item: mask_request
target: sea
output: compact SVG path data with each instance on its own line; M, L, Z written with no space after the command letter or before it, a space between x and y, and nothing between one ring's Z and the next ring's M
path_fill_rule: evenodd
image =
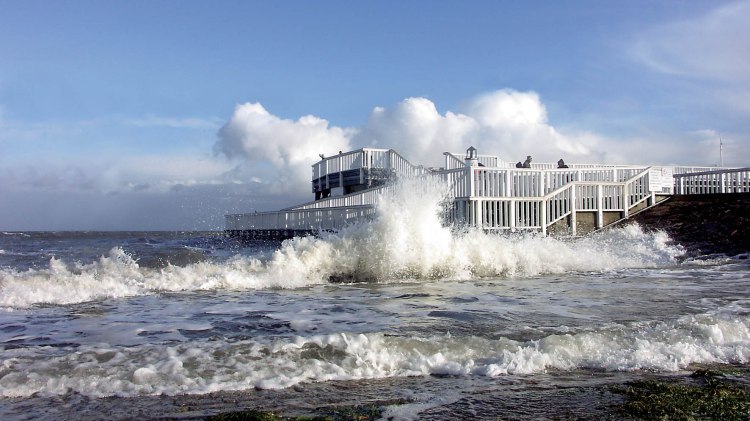
M337 231L279 242L242 242L214 232L0 232L0 419L198 419L219 413L247 410L269 411L289 416L330 414L341 408L377 407L383 419L602 418L619 399L610 386L649 376L682 375L697 367L747 364L750 357L750 264L747 255L690 255L666 234L631 224L576 238L553 238L531 233L490 233L447 226L441 216L445 201L440 189L408 186L383 199L374 218Z

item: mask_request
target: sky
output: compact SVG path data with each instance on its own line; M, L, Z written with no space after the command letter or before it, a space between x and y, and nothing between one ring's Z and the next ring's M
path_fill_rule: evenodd
M393 148L414 163L438 166L444 151L461 152L470 146L512 163L531 155L539 162L643 164L673 164L750 166L750 1L449 1L219 1L0 0L0 230L222 230L226 213L272 210L312 200L309 167L323 154L364 147Z

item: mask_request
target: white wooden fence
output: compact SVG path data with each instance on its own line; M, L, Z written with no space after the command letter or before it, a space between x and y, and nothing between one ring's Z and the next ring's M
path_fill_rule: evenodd
M547 177L540 171L525 169L510 170L478 169L474 167L476 182L471 196L459 194L472 190L466 189L466 177L460 177L460 172L455 170L445 172L448 182L453 181L454 204L448 211L448 222L491 230L537 230L545 233L551 225L566 217L573 218L570 224L571 232L575 236L575 218L577 212L595 212L596 227L604 226L604 212L619 212L625 217L633 207L653 198L653 192L649 191L649 168L642 168L630 178L620 181L618 180L636 169L610 172L608 176L619 181L577 181L581 178L599 177L606 173L595 171L588 173L579 170L565 179ZM544 181L550 179L557 183L563 183L555 190Z
M334 230L338 229L357 220L369 217L375 213L375 206L349 206L345 207L335 207L323 209L308 209L226 215L226 229L231 231L254 230L290 230L301 231Z
M330 174L335 174L344 171L362 169L372 169L376 168L393 170L397 176L415 176L428 172L423 166L417 166L412 164L402 156L392 149L381 149L363 148L360 149L324 158L320 161L312 165L312 180L316 180Z
M738 169L727 169L689 173L675 174L675 194L700 194L723 193L746 193L750 192L750 168L740 168Z
M571 234L576 235L576 219L582 213L593 213L596 227L604 226L604 212L617 212L625 218L633 208L647 202L653 205L656 194L689 194L750 192L750 168L710 170L705 167L659 167L600 165L572 165L568 168L558 168L553 164L535 164L530 168L515 168L493 156L479 156L479 162L504 166L470 166L454 154L446 153L446 168L430 171L420 166L414 166L393 150L365 148L325 159L313 165L313 178L357 168L390 168L401 177L423 176L439 178L449 186L453 202L445 214L448 223L481 228L487 230L536 230L546 234L552 225L565 218ZM226 215L227 230L335 230L353 221L371 217L382 194L393 187L388 185L355 193L313 201L280 211Z
M378 203L379 197L388 186L382 186L342 196L331 197L309 202L284 209L284 211L291 210L316 209L321 209L333 207L360 206L367 205L374 205Z

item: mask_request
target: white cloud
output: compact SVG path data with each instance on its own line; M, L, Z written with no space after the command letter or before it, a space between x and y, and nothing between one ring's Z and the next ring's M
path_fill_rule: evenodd
M354 131L334 126L330 127L326 120L310 115L301 117L296 121L281 118L271 114L259 103L245 103L237 106L228 122L219 131L215 151L232 158L241 158L250 164L244 167L246 179L254 177L267 183L272 190L280 193L299 192L309 192L310 165L319 159L318 155L322 153L327 155L351 149L350 139Z
M459 111L439 112L435 104L427 98L410 97L389 108L375 107L364 126L356 128L331 127L326 120L313 116L305 116L295 121L281 118L270 113L259 103L239 104L230 119L219 132L214 150L241 162L232 173L232 179L261 180L257 187L267 194L287 195L298 194L303 200L310 198L310 165L318 160L318 154L323 153L327 155L360 147L393 148L414 163L435 166L443 165L442 151L462 152L471 144L485 154L498 154L506 161L515 162L530 154L538 161L553 162L560 158L580 160L593 154L592 149L601 139L589 133L564 134L548 123L546 109L535 92L520 92L506 89L473 98Z
M655 27L642 33L636 41L633 47L635 57L658 71L671 74L705 78L727 82L750 82L750 23L750 2L742 1L725 5L695 19L669 23Z
M260 103L238 105L233 115L220 131L215 150L235 159L238 165L224 176L226 181L247 183L255 194L266 198L283 197L289 205L311 199L310 186L310 165L317 161L319 153L329 154L361 147L393 148L415 164L439 166L443 163L442 151L461 152L473 144L482 154L499 155L504 161L514 163L532 154L535 162L556 162L560 157L571 163L666 164L718 165L718 136L709 129L700 132L671 134L654 132L638 138L613 138L587 131L555 127L548 119L547 110L537 93L503 89L469 99L459 110L441 113L433 102L426 98L416 97L408 98L389 108L374 107L365 125L354 128L337 127L318 117L306 116L295 121L281 118L269 113ZM735 135L733 142L724 147L736 151L732 159L725 159L726 165L742 165L750 156L738 147L743 138Z
M407 98L391 109L377 107L372 111L366 125L354 135L354 143L359 146L370 146L395 149L413 162L435 166L441 164L442 152L447 151L463 150L467 141L471 140L479 130L479 125L475 120L465 115L448 112L442 116L437 110L435 104L425 98Z
M750 116L750 42L750 1L741 1L722 6L694 19L669 23L654 27L639 34L630 49L631 56L649 68L661 73L678 77L687 82L684 89L689 92L676 92L675 96L684 95L681 101L708 104L721 109L728 115Z
M231 170L231 164L206 156L174 155L141 155L122 158L103 169L98 175L99 185L102 190L110 192L118 192L124 190L145 190L156 193L163 193L178 185L192 186L197 185L216 185L225 183L225 174Z
M378 108L374 109L367 123L353 138L356 145L376 145L387 148L393 147L410 159L433 166L441 163L443 151L461 152L471 145L475 146L481 153L498 154L506 161L516 161L530 154L539 159L555 161L561 156L576 157L590 153L590 145L594 139L590 135L580 134L566 135L561 133L547 121L546 110L537 93L505 89L472 98L458 113L449 111L442 115L431 101L425 98L408 98L389 110Z

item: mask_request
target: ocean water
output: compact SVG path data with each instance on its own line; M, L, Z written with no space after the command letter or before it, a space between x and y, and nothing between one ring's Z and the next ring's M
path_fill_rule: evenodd
M217 233L183 232L0 232L0 418L9 419L192 417L245 408L271 409L306 415L325 405L391 404L385 414L396 419L486 418L502 416L548 416L560 413L569 400L558 391L570 387L579 390L648 373L679 373L701 364L746 364L750 358L750 266L745 256L688 257L666 234L631 226L604 231L587 237L559 239L519 234L503 236L448 228L441 224L442 191L439 186L403 186L383 201L375 220L316 237L298 238L280 243L241 243ZM571 411L595 411L582 403Z

